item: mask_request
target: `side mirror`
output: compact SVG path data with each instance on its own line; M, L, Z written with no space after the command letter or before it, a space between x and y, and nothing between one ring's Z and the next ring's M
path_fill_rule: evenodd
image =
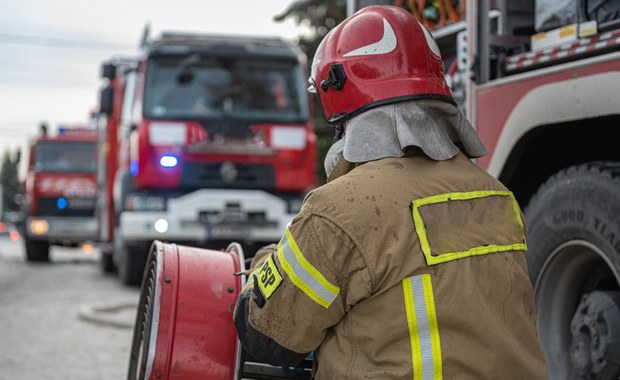
M108 64L103 64L101 70L101 77L106 79L111 80L115 77L116 73L116 66L110 63L106 63Z
M113 110L113 106L114 92L113 88L110 85L101 90L100 95L100 101L99 112L108 116L112 114Z

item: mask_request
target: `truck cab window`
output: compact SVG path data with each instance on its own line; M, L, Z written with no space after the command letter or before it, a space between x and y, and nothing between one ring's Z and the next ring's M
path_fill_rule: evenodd
M38 172L85 172L94 173L96 170L96 162L94 158L95 144L92 142L82 141L84 142L54 142L40 143L37 148L35 156L35 170Z
M257 121L270 122L298 122L307 117L305 106L306 96L298 91L303 80L299 66L296 62L276 61L262 62L240 59L223 62L213 59L202 59L193 63L191 67L179 64L184 58L172 57L162 57L151 62L147 71L145 95L145 116L156 118L177 118L194 119L217 118L250 118Z

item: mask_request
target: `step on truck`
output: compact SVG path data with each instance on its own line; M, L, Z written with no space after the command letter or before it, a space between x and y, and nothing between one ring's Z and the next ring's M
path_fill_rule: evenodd
M117 271L124 284L137 284L141 281L149 248L154 240L217 249L226 247L230 241L237 241L250 251L255 247L279 240L287 224L299 210L304 196L316 183L316 139L306 87L307 69L306 58L300 49L277 38L166 33L147 43L138 57L115 57L102 64L102 75L105 81L100 94L100 108L98 113L100 165L99 188L103 194L98 208L103 269Z

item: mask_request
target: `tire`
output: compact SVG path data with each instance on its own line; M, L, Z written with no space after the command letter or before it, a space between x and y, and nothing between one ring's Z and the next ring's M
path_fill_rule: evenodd
M25 245L26 259L30 262L50 262L49 254L50 246L48 242L44 241L38 241L30 239L27 237L24 238Z
M620 217L620 162L593 162L568 168L557 173L542 185L525 210L526 223L528 230L528 247L527 258L530 277L535 289L538 330L547 362L550 378L563 380L587 378L606 380L617 379L620 374L620 349L612 341L620 342Z
M111 253L106 253L102 252L101 255L99 264L101 269L103 273L116 273L117 271L116 265L114 264L113 257Z
M124 285L137 286L141 285L149 250L147 246L139 246L133 247L122 246L119 259L120 259L117 267L119 276Z

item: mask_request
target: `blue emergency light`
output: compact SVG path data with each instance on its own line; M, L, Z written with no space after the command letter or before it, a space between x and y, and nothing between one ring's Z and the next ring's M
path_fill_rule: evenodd
M131 160L130 163L130 174L135 177L136 176L138 175L139 171L139 165L137 160Z
M61 197L59 198L58 198L56 203L59 210L63 210L67 208L68 204L67 198Z

